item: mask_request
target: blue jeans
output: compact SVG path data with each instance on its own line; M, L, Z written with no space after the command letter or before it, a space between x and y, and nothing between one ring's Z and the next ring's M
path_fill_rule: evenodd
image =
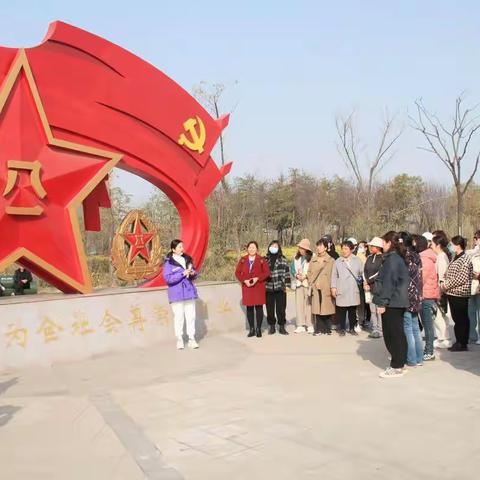
M470 297L468 307L468 315L470 320L469 337L469 341L473 343L479 339L480 327L480 294Z
M425 354L434 354L434 340L435 336L434 329L434 319L436 315L437 310L436 305L436 301L431 299L425 299L422 303L421 313L421 317L424 328L425 338Z
M407 341L408 348L407 351L407 365L415 365L423 363L423 344L420 332L418 320L418 314L406 311L404 312L404 330Z

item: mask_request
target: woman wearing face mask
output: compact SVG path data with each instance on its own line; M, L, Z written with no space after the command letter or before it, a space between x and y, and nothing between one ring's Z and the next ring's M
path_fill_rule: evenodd
M330 285L332 270L335 263L333 259L328 253L328 242L325 240L319 240L316 244L316 254L312 259L310 263L307 275L308 281L312 289L312 313L315 319L314 335L326 334L331 336L331 317L335 312L335 308L331 294Z
M254 241L250 241L247 245L247 254L240 259L237 265L235 274L237 279L241 282L242 288L242 304L246 306L249 329L248 337L252 337L256 335L258 337L262 337L263 306L266 302L266 292L265 283L270 274L268 263L258 253L258 244ZM257 324L255 328L255 316Z
M296 312L296 323L297 327L294 333L303 333L307 332L313 334L314 330L312 322L311 303L311 298L309 294L309 287L307 275L310 262L313 254L311 250L310 241L307 239L303 239L297 244L298 250L294 260L291 265L290 269L292 280L292 286L295 290Z
M286 289L290 287L291 283L290 270L287 261L282 252L280 243L275 239L269 245L267 254L265 258L269 266L270 272L270 276L266 282L266 297L267 321L269 325L269 334L276 334L276 323L278 323L279 333L283 335L289 335L285 328L286 322L286 312L287 298Z
M340 324L339 336L345 336L346 330L346 318L348 313L349 325L349 333L353 335L359 335L355 330L357 320L356 313L357 307L360 303L360 283L363 283L363 265L360 259L353 255L354 246L350 241L342 242L342 256L336 260L332 270L331 283L331 294L336 303L336 317Z
M473 278L473 267L471 259L465 252L466 244L466 240L460 236L455 236L451 240L455 253L455 257L449 265L446 272L442 289L447 295L454 326L456 341L453 346L448 349L453 352L468 351L469 329L468 302L471 293L471 286Z

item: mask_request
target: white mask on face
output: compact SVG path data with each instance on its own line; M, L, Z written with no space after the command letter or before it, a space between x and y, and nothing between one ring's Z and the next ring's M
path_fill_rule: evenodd
M361 253L361 254L365 253L366 250L365 247L359 246L361 247L358 247L357 253Z
M276 255L277 254L279 249L277 248L279 247L271 246L269 248L269 252L274 255Z

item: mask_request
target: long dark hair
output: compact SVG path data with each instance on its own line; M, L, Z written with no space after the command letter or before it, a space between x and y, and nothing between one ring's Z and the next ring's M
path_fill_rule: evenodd
M167 253L167 258L172 258L173 254L173 252L181 242L182 243L184 242L180 239L173 239L170 244L170 250L168 254Z
M428 249L428 242L426 238L424 236L420 235L413 235L413 236L414 247L418 254Z
M273 244L277 244L278 246L278 257L284 257L281 245L279 241L277 240L272 240L268 246L267 251L266 258L268 258L272 255L269 250L270 248Z
M466 248L466 243L467 243L465 238L459 235L452 237L451 242L453 245L462 247L463 252Z
M452 258L452 254L448 248L448 240L446 236L447 235L436 235L432 237L432 242L436 245L440 246L442 250L447 256L447 257L450 262Z
M390 231L383 235L382 239L386 242L391 242L391 247L390 251L394 251L399 254L403 258L405 258L406 248L403 243L400 234L394 231Z
M171 241L170 246L170 251L166 256L167 259L172 259L173 257L173 252L179 244L184 242L180 239L175 239ZM183 256L185 258L187 266L188 268L188 264L191 264L194 269L193 258L190 256L184 251Z

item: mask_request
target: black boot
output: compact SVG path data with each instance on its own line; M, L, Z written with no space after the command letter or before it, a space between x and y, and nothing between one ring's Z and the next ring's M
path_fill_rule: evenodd
M248 333L247 337L251 337L255 336L255 331L254 327L250 327L249 329L249 333Z
M268 334L271 335L276 333L275 325L271 325L269 326L269 330Z
M280 325L279 328L279 333L282 335L289 335L289 334L286 330L284 325Z
M262 332L261 327L257 327L256 332L256 337L260 338L261 336L262 338Z

